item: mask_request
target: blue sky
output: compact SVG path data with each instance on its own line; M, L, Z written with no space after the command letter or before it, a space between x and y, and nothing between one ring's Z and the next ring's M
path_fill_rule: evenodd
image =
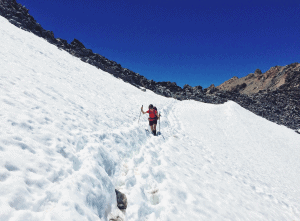
M264 72L273 66L279 65L283 66L296 62L300 62L300 1L255 0L251 1L201 1L187 0L183 1L131 0L103 0L99 1L67 0L53 0L49 1L37 0L16 0L27 7L30 13L45 29L53 31L56 38L66 39L70 43L75 37L79 40L89 49L121 64L122 66L156 81L168 81L175 82L180 86L187 84L194 86L200 85L205 88L212 84L218 85L234 76L243 77L259 68Z

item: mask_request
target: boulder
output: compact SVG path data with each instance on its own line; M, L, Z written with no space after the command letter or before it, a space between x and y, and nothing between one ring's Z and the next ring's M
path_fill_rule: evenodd
M70 44L72 48L79 49L85 49L85 46L78 40L74 38L74 40L70 43L72 44Z
M119 190L115 189L117 202L117 207L121 210L125 210L127 207L127 198L125 194L120 192Z

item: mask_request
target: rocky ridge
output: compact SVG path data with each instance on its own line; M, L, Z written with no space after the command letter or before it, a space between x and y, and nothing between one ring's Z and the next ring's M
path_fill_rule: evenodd
M255 94L261 91L272 91L285 88L288 89L292 89L299 88L300 84L300 63L294 63L285 67L277 66L271 68L263 74L258 68L254 73L252 73L242 78L234 77L218 86L217 89L221 90L230 91L234 91L238 92L242 94L246 94L248 95Z
M299 101L300 97L300 63L294 63L283 67L279 66L273 67L269 70L263 73L258 69L254 72L240 79L235 77L225 82L217 87L217 91L224 91L236 94L236 96L230 98L238 103L242 106L258 115L278 124L282 124L296 130L300 128L300 105Z
M80 59L84 62L88 63L121 79L143 90L148 89L160 95L168 97L172 97L179 100L185 100L190 99L207 103L221 104L229 100L233 100L252 112L269 120L296 130L300 128L300 116L299 111L300 107L299 103L300 91L299 83L300 81L299 64L297 63L284 67L275 66L263 75L258 69L254 73L247 76L242 80L235 77L217 87L212 85L208 88L204 89L200 86L193 87L186 85L182 88L178 86L175 82L158 82L147 79L143 76L128 69L124 68L118 63L93 52L91 49L87 49L79 40L75 39L69 44L66 40L59 38L55 38L53 31L43 29L41 25L29 14L29 10L14 0L0 0L0 15L6 18L9 22L22 29L31 32L36 35L45 39L50 43Z

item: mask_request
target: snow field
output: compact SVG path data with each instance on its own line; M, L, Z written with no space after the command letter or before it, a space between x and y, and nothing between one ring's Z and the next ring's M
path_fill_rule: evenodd
M120 163L125 158L131 158L149 137L145 134L145 130L135 123L138 119L139 110L142 102L153 103L153 93L144 93L128 84L79 60L49 44L42 39L14 27L1 17L1 90L1 136L0 140L1 162L1 207L0 220L88 220L107 219L115 214L123 216L116 211L114 186L115 174L118 174ZM164 104L170 100L161 97L159 102Z
M181 102L159 96L149 91L144 92L89 65L49 44L44 40L13 26L0 16L0 200L0 220L22 221L27 220L110 220L119 216L122 220L135 221L200 220L299 220L300 214L299 170L300 166L299 135L293 131L256 116L232 102L221 105L204 104L199 102L189 101ZM140 106L144 104L144 110L151 103L157 106L162 115L161 124L162 135L155 137L145 132L148 127L147 116L142 115L138 124ZM115 188L126 194L128 202L128 210L121 212L116 207Z
M226 196L221 204L223 209L229 204L225 211L235 211L235 216L243 220L246 213L253 220L289 220L287 219L299 220L299 200L300 192L298 187L300 183L300 179L298 175L300 169L299 156L300 152L299 145L299 136L286 127L280 126L254 115L233 102L228 102L223 105L199 104L190 102L185 105L176 105L177 116L181 118L182 128L193 137L197 137L210 150L212 162L220 167L219 169L213 169L213 173L218 172L214 178L218 177L220 172L226 181L221 184L220 189L221 193L217 193L218 198L226 192ZM198 118L198 124L191 124L187 122ZM249 211L240 211L243 208ZM235 219L232 216L230 220ZM232 191L228 191L233 187ZM211 185L215 187L218 185Z

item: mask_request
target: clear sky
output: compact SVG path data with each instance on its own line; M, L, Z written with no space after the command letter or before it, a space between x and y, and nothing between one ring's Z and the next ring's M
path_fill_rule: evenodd
M261 0L220 1L198 0L173 1L143 0L53 0L49 1L37 0L16 0L27 7L30 13L45 29L53 31L56 38L66 39L70 43L75 37L88 48L122 65L122 66L156 81L168 81L175 82L180 86L187 84L194 86L200 85L205 88L212 84L218 85L234 76L243 77L259 68L264 72L273 66L279 65L281 66L300 61L300 0L277 1Z

